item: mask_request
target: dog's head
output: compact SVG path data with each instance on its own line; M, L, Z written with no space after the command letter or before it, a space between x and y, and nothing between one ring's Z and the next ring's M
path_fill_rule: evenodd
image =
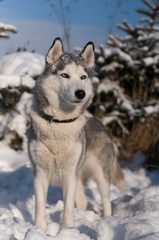
M46 63L44 71L37 85L37 89L40 85L41 93L40 98L45 97L45 101L48 109L47 114L53 115L57 117L61 117L57 115L59 115L60 111L71 116L74 115L79 114L84 111L89 104L92 97L92 87L91 80L93 72L94 62L94 46L92 42L89 42L78 55L63 52L63 46L62 42L60 38L56 38L53 43L46 56Z

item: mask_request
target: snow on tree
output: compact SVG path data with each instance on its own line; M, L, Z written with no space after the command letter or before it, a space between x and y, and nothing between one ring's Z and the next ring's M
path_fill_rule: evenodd
M44 56L35 53L25 52L16 53L4 56L0 61L0 140L4 141L7 144L12 148L16 150L22 150L26 144L26 136L27 126L29 122L29 114L32 96L33 89L35 81L42 71L44 66Z
M7 24L5 24L1 22L0 23L0 38L4 38L8 39L9 37L8 33L6 32L17 33L17 30L15 26Z
M96 60L97 64L95 77L99 79L95 84L96 92L92 106L90 107L90 111L97 117L101 118L106 126L107 130L111 134L118 146L120 151L120 158L130 157L134 153L141 151L147 151L150 147L150 146L155 144L159 138L158 128L159 130L159 100L159 42L159 7L147 0L143 0L146 9L138 9L137 12L142 15L140 22L140 24L134 27L124 19L122 24L117 24L117 27L126 33L123 37L114 35L110 35L107 43L111 48L100 47L96 54Z

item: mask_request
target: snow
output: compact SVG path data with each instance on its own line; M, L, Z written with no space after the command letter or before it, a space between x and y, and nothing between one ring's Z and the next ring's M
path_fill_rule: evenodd
M63 207L62 193L60 187L50 187L48 197L48 201L46 209L46 216L48 224L48 231L46 232L40 228L33 226L34 206L34 194L32 180L32 172L26 150L22 152L16 152L8 147L1 143L0 148L0 234L0 239L4 239L33 240L38 239L51 240L85 240L96 239L103 240L107 239L111 240L128 239L126 240L137 239L158 239L159 235L159 224L158 220L159 214L159 190L158 186L159 176L159 171L148 172L136 163L141 159L141 155L136 158L137 162L124 168L124 172L126 184L126 190L124 196L113 186L111 186L110 194L112 202L113 212L113 216L103 219L101 217L102 208L100 196L95 183L91 179L87 193L89 202L87 211L75 209L75 228L71 229L60 230ZM135 170L133 166L137 166Z
M154 56L156 57L148 57L144 59L143 60L144 63L146 67L151 66L154 64L157 64L159 60L159 56Z
M39 75L42 71L44 66L44 56L40 55L36 53L26 52L18 52L16 53L10 54L3 57L0 61L0 74L7 75L19 75L21 76L27 74L32 77Z
M129 64L128 65L133 67L134 63L134 62L130 55L129 55L123 51L119 48L105 49L104 46L101 45L100 48L101 51L104 58L104 59L108 59L108 58L116 55L119 56L119 57L121 61L121 62L125 62ZM116 37L111 35L110 41L109 39L108 42L111 46L112 40L119 42L116 38ZM104 62L104 61L101 57L100 55L99 58L97 61L100 63ZM120 67L120 64L119 65ZM118 65L117 66L118 68Z
M8 113L4 116L0 115L0 127L16 129L24 138L23 150L19 151L15 151L8 146L6 139L0 142L0 240L78 240L119 240L123 239L128 240L136 240L140 239L149 240L155 240L159 239L159 190L158 186L159 178L159 170L154 170L149 172L144 169L143 164L145 156L139 153L132 162L126 165L123 163L123 169L125 177L126 187L125 193L121 194L115 186L111 185L110 194L113 212L113 216L103 219L102 217L102 205L100 195L97 189L97 184L90 179L86 192L88 199L88 207L86 211L75 209L75 227L70 229L61 229L63 206L62 191L60 187L50 187L49 189L46 210L46 216L48 227L46 232L42 229L33 225L35 202L33 183L32 170L27 151L27 140L25 135L26 129L26 124L31 102L31 94L24 92L17 106L19 114L15 113L11 117ZM9 63L12 57L0 60L0 69L3 70L3 75L6 79L1 86L7 85L18 86L18 76L25 73L25 60L27 65L32 69L27 69L27 78L28 84L32 84L32 76L42 68L41 56L36 55L36 59L39 64L35 64L33 54L33 63L30 59L28 64L28 53L23 53L18 61L14 62L14 68L9 68L8 72L4 71L7 65L7 60ZM129 111L132 111L130 103L127 101L123 107ZM108 84L105 90L106 91L115 87ZM144 109L149 113L154 109ZM20 63L22 68L18 67ZM99 93L102 90L98 89Z
M30 88L34 87L35 81L28 75L20 76L22 75L8 75L0 74L0 88L5 88L9 86L12 87L16 87L20 85L24 85L30 87Z
M148 106L144 108L146 114L149 115L156 113L158 113L159 111L159 105L154 105L156 106Z
M102 67L100 71L106 71L107 72L112 71L112 72L116 69L122 69L123 67L123 65L116 62L112 62L112 63L106 65Z

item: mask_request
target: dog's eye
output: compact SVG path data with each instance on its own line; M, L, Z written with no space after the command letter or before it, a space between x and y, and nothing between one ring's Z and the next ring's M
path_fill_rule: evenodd
M57 71L55 70L52 71L53 74L57 74Z
M81 78L83 80L87 78L86 75L82 75Z
M63 73L60 75L64 78L69 78L69 75L65 73Z

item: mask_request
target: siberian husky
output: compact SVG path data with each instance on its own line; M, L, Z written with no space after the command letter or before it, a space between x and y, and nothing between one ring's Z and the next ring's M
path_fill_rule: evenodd
M93 94L91 79L93 74L94 60L94 46L92 42L89 42L78 55L63 52L63 45L60 38L56 38L46 56L46 62L44 70L42 74L37 81L35 86L33 102L31 113L31 123L28 135L28 141L29 153L33 168L35 196L35 225L46 229L45 208L49 183L55 185L62 184L64 205L63 220L63 228L74 227L74 203L79 208L85 210L87 206L87 199L85 195L85 189L88 179L91 178L96 181L102 200L104 217L111 216L111 205L109 197L109 186L111 182L118 186L120 190L124 190L124 176L115 155L112 142L108 136L102 123L92 117L86 117L84 113L91 101Z

